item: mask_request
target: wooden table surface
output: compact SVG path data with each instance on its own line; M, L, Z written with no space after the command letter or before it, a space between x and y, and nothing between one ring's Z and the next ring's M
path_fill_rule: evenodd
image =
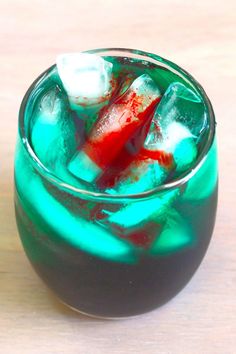
M0 349L0 353L19 354L76 353L87 354L116 353L201 354L236 354L236 255L235 169L236 130L236 1L146 0L70 0L66 1L42 0L0 0L0 7L0 162ZM16 229L13 206L13 158L19 105L27 88L37 75L54 62L56 55L62 52L85 50L97 47L131 47L157 53L174 61L191 73L203 86L211 99L216 113L220 168L220 189L217 221L212 241L204 261L191 281L183 291L169 303L153 312L133 319L117 321L106 321L96 320L79 315L59 304L35 274L25 256Z

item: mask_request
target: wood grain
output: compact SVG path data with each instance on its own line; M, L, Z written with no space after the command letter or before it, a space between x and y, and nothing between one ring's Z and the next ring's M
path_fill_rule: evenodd
M0 314L0 352L4 354L65 353L97 354L110 353L206 354L234 354L236 350L236 299L236 257L236 219L235 210L236 190L235 186L236 114L235 92L236 72L236 0L215 1L153 0L83 0L58 1L50 0L0 0L0 113ZM13 205L13 158L19 105L26 89L38 74L53 63L58 52L77 51L96 47L126 47L137 48L157 53L174 61L193 74L206 90L214 106L218 124L217 128L220 165L220 189L218 215L213 239L207 254L199 270L185 289L175 298L162 308L137 318L119 321L107 321L95 320L78 315L59 304L37 277L27 261L18 237L15 223Z

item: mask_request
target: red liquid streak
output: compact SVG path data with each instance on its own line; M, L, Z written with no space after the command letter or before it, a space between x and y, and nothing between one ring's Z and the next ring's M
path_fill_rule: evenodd
M142 148L137 158L139 161L143 161L149 159L151 159L157 161L162 166L168 169L172 168L174 163L173 155L170 153L166 152L162 150L151 150L143 148Z
M132 137L135 133L150 117L161 97L159 97L151 101L151 103L146 107L144 107L146 98L142 95L138 96L134 91L130 95L125 94L116 100L113 105L100 112L99 118L92 129L91 134L84 146L83 150L94 162L98 166L102 169L105 169L116 157L122 150L125 145ZM112 113L114 115L115 121L110 121ZM111 129L114 124L114 130ZM115 112L111 111L115 110Z
M125 147L120 151L120 152L118 156L109 166L104 172L104 174L99 178L97 182L97 186L101 189L111 188L114 187L117 182L118 182L122 175L122 173L132 162L134 158L134 156L127 151Z
M122 149L116 158L115 158L97 181L97 185L100 189L113 188L117 182L124 176L124 172L127 168L133 161L137 159L137 155L138 155L143 145L150 127L151 122L153 114L152 114L149 119L135 134L130 140Z
M136 166L136 167L141 166L147 160L153 160L158 162L162 166L167 169L173 168L174 162L173 155L164 151L160 150L150 150L143 148L141 148L140 152L135 156L129 153L125 147L117 158L113 162L106 171L100 178L97 182L98 187L102 189L112 188L122 179L132 177L134 182L139 180L139 176L133 176L132 168L129 169L125 175L125 171L129 165Z

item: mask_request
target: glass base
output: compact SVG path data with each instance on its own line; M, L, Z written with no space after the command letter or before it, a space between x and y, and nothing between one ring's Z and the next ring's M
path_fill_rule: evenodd
M86 316L93 319L104 320L124 320L136 318L141 316L145 314L145 313L137 315L126 316L122 317L105 317L88 313L78 309L68 304L61 300L62 299L57 298L61 304L62 303L65 306L69 308L73 311L84 316ZM151 312L150 310L149 312Z

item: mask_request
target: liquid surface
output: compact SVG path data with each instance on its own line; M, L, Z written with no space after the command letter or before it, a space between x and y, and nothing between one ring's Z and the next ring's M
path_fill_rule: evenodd
M143 192L156 187L161 184L174 180L184 174L195 164L207 137L209 127L206 118L205 107L199 95L191 88L177 75L166 69L144 61L119 57L105 57L105 62L112 66L112 72L109 95L102 96L95 103L91 98L83 97L75 97L79 103L71 102L71 98L65 90L56 67L49 76L41 81L33 101L33 110L29 126L28 137L33 150L43 165L53 174L65 182L79 188L99 192L111 194L134 194Z

